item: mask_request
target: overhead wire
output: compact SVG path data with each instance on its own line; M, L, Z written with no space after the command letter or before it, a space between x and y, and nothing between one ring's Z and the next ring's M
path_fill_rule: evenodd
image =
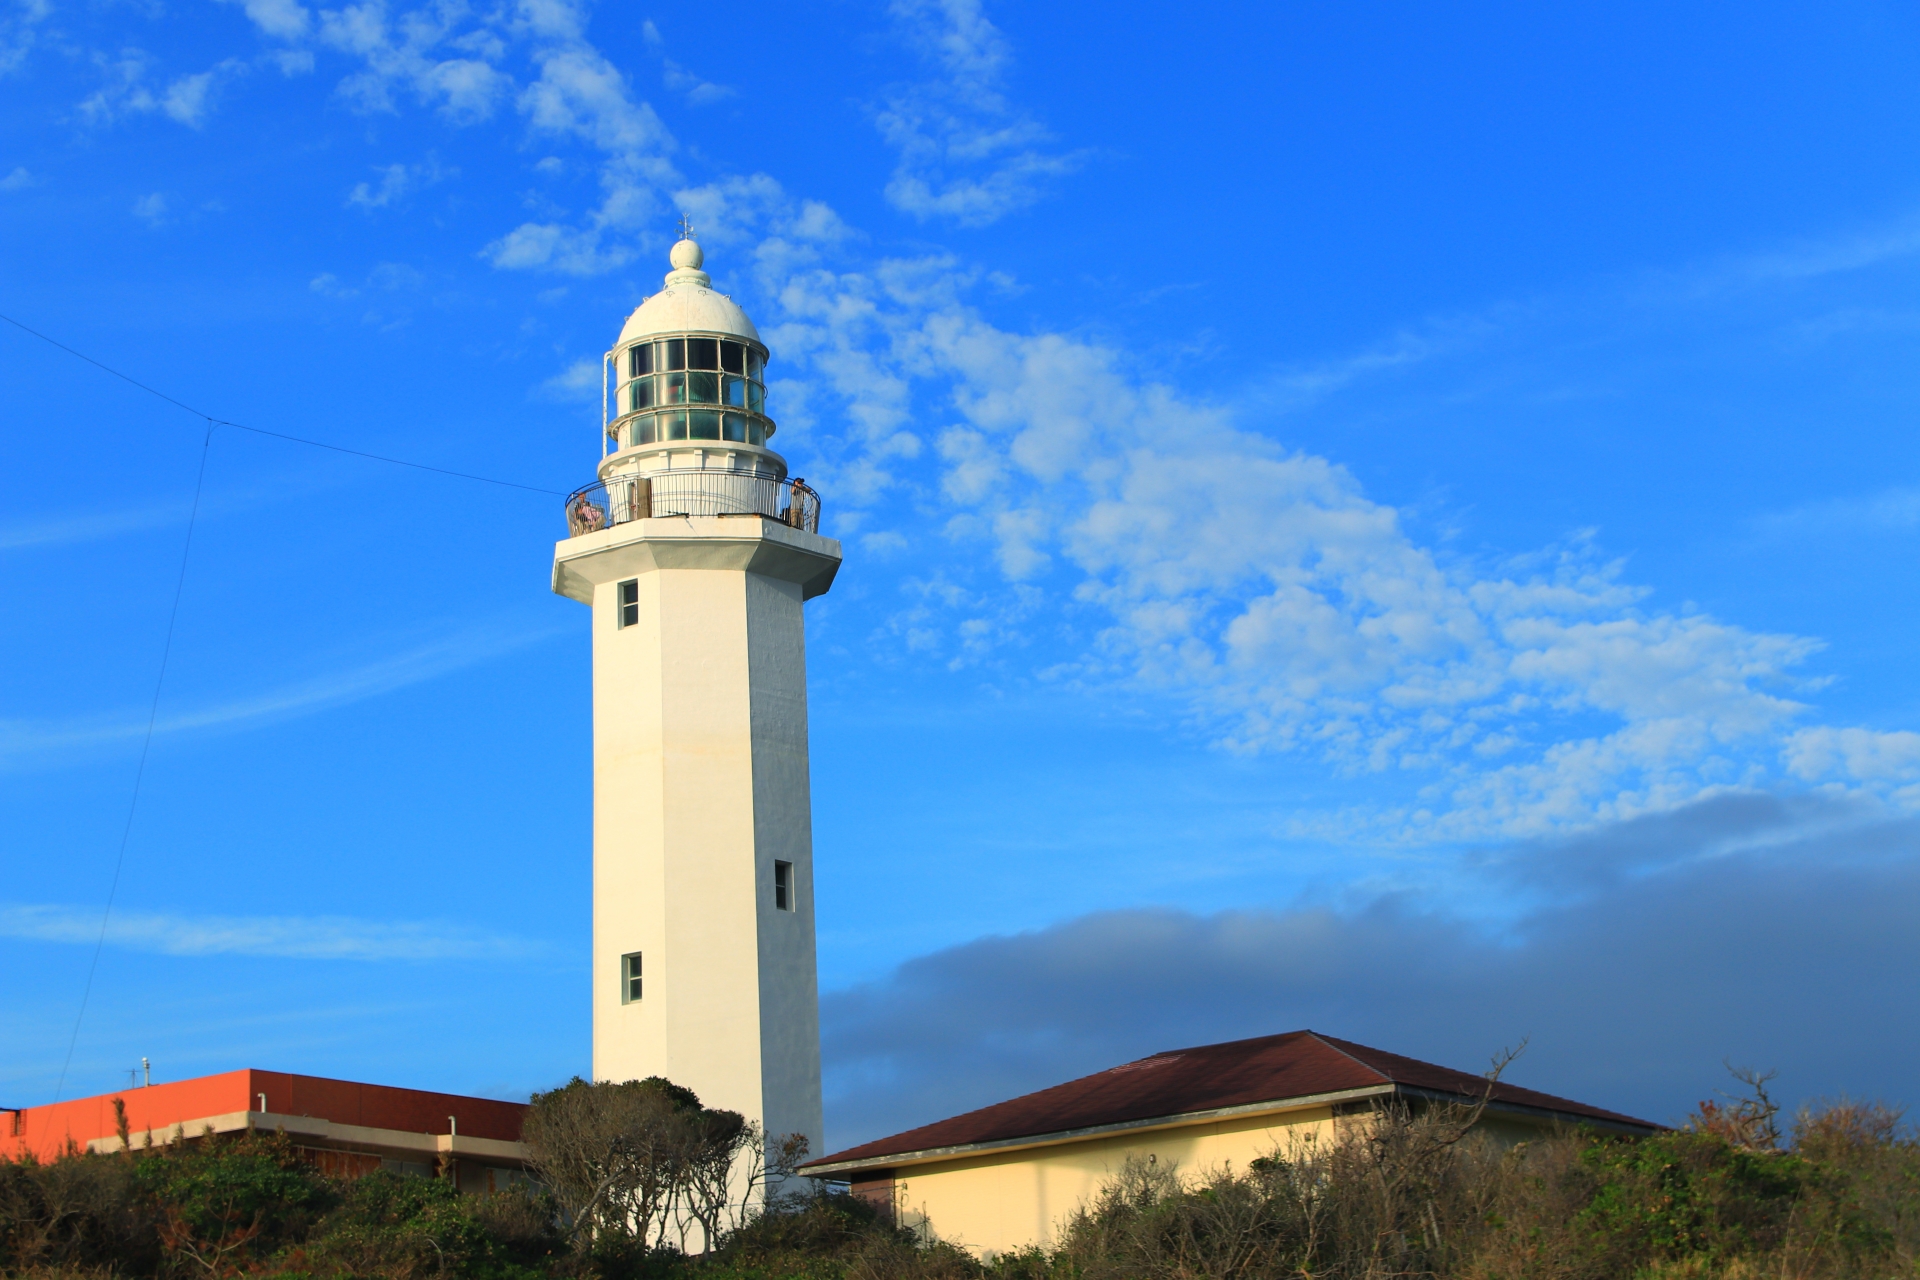
M414 462L217 418L1 312L0 320L155 397L206 422L189 519L167 621L161 659L143 737L132 792L117 851L102 921L87 973L80 1004L54 1094L57 1103L62 1096L95 982L123 872L157 723L157 716L169 664L202 496L211 441L220 426L370 460L528 492L566 496L560 491Z
M1 320L127 383L212 424L376 461L494 485L556 496L566 496L564 492L430 465L373 453L217 418L184 402L6 315L0 314Z
M135 778L100 927L83 990L83 994L53 1099L60 1101L90 999L124 867L156 725L158 709L169 663L203 489L209 450L216 424L210 418L203 440L191 510L166 627L160 664L143 737Z

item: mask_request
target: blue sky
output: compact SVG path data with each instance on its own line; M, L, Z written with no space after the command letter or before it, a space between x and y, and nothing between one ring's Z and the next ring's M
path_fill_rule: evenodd
M738 5L716 12L602 6L7 1L0 22L0 311L218 419L562 493L597 460L597 357L659 277L681 212L768 340L780 447L822 494L848 564L808 622L829 1140L835 1146L1177 1044L1307 1027L1466 1067L1525 1039L1518 1081L1666 1120L1723 1084L1722 1060L1778 1069L1789 1099L1847 1092L1916 1101L1912 919L1920 904L1920 675L1911 661L1920 506L1913 343L1920 332L1920 23L1902 6L1465 6ZM369 461L206 422L0 324L0 786L1 1103L109 1089L145 1054L167 1078L249 1065L514 1097L585 1069L589 794L586 614L546 588L558 498ZM73 1036L132 791L204 446L205 479L146 776L91 998Z

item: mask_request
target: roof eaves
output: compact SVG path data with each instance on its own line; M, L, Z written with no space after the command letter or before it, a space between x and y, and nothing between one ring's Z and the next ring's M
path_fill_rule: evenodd
M1566 1122L1637 1136L1644 1136L1658 1131L1662 1126L1628 1117L1613 1119L1563 1109L1546 1107L1494 1097L1486 1099L1486 1110ZM1401 1093L1432 1101L1477 1103L1482 1100L1474 1095L1401 1084L1399 1088Z
M825 1160L800 1166L798 1171L808 1178L917 1164L980 1154L1012 1151L1062 1143L1088 1140L1113 1134L1174 1127L1251 1115L1299 1110L1393 1093L1397 1086L1390 1082L1366 1087L1123 1122L935 1148L884 1154L844 1161Z

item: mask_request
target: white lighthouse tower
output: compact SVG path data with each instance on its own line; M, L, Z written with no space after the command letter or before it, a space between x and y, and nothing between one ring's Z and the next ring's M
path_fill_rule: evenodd
M606 359L615 398L605 414L599 480L568 499L569 537L556 546L552 589L592 607L594 788L593 1077L614 1082L661 1075L763 1125L770 1142L798 1132L819 1152L822 1138L803 602L827 591L842 560L839 543L818 534L819 501L769 445L776 428L766 412L764 370L769 354L742 308L711 287L700 247L689 238L674 245L664 287L631 313Z

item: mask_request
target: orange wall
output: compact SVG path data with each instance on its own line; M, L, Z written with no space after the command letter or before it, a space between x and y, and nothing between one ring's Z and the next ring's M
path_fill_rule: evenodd
M130 1130L137 1136L151 1128L156 1142L171 1136L174 1125L190 1124L226 1113L259 1110L258 1094L265 1093L268 1113L318 1117L340 1123L419 1133L447 1133L449 1116L456 1117L459 1133L468 1136L517 1141L526 1106L522 1104L274 1072L244 1070L122 1091L0 1115L0 1157L17 1158L30 1152L41 1160L56 1157L69 1141L82 1148L91 1140L115 1134L114 1099L124 1099Z

